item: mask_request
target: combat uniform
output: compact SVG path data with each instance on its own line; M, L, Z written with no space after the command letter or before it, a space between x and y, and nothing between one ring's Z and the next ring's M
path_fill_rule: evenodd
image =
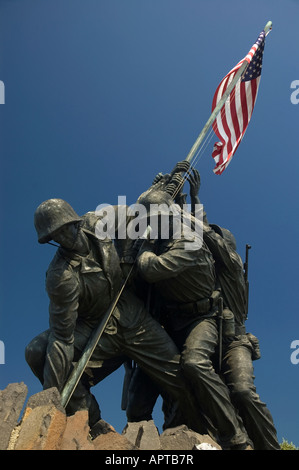
M235 323L235 335L223 338L223 356L221 372L230 391L232 401L238 410L255 450L280 450L272 417L269 411L258 395L254 383L254 374L252 361L260 357L258 341L252 334L246 334L245 325L247 305L247 298L242 259L236 251L234 239L231 233L217 226L204 224L204 239L212 252L216 265L217 278L219 282L224 303L224 307L233 312Z
M203 412L211 421L218 434L218 440L224 448L235 448L245 446L247 438L240 420L236 415L230 400L228 390L215 371L212 364L212 360L218 342L217 309L215 290L216 279L213 258L207 246L197 235L193 234L190 239L189 236L178 239L161 240L146 246L138 259L139 272L148 283L154 284L163 302L161 321L172 338L182 352L182 367L185 375L191 383L200 407Z
M81 217L80 228L87 236L90 250L86 257L60 247L49 267L46 278L46 287L50 301L49 310L50 328L32 340L26 349L26 360L45 388L56 387L61 391L72 367L72 362L79 359L92 331L107 310L123 282L118 255L111 239L99 240L94 234L97 217L93 212ZM181 373L179 351L160 324L145 310L143 302L127 289L125 289L109 322L93 354L86 370L68 406L70 414L81 408L89 408L91 426L100 418L100 411L94 398L90 392L90 388L112 372L122 364L126 356L132 358L154 380L180 402L192 419L192 423L196 422L196 410L191 407L192 400L189 396L185 381Z

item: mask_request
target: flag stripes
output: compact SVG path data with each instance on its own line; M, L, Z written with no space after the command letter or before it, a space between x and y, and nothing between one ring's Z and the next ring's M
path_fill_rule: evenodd
M212 127L220 142L215 143L212 154L216 165L213 171L216 174L220 174L226 169L238 147L245 133L251 118L256 100L260 82L263 52L264 48L265 32L263 31L244 59L243 59L225 76L218 86L214 95L212 105L212 111L213 111L237 73L245 60L248 63L247 68L236 84L226 101L221 111L215 120Z

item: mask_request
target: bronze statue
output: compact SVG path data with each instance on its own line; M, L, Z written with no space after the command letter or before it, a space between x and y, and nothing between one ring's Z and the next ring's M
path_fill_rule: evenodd
M220 367L216 360L213 365L229 388L231 400L241 416L249 437L250 444L256 449L271 450L280 448L276 436L276 432L271 415L265 404L261 402L254 385L254 381L252 361L259 357L258 340L251 334L246 333L244 324L246 319L248 306L248 291L244 277L243 263L236 251L236 245L233 235L227 230L214 225L209 226L206 214L204 213L204 228L203 237L215 261L216 285L224 301L223 319L218 319L218 333L221 325L220 342L215 350L223 350L220 359ZM136 366L129 390L127 412L128 420L150 419L152 411L158 396L162 391ZM165 394L163 402L165 418L164 428L176 423L183 422L183 417L180 409ZM195 204L200 204L198 193L200 185L200 174L194 169L189 175L188 180L190 184L191 209L194 213ZM182 337L167 329L182 349ZM151 394L144 394L144 386ZM159 181L161 174L154 181ZM185 202L185 194L182 198Z
M248 295L242 259L237 252L236 239L230 231L217 225L207 223L209 222L205 216L203 237L212 254L215 261L216 274L224 304L223 318L224 325L222 341L223 347L223 355L221 365L221 373L230 391L231 400L238 411L255 450L280 450L272 417L270 412L257 394L254 382L253 366L252 361L260 358L260 352L257 338L250 333L246 333L245 322L247 318L248 304ZM193 170L193 174L189 176L192 205L199 204L198 192L200 185L200 177L197 170ZM229 331L225 331L225 319L229 319Z
M48 269L46 279L46 289L50 300L49 311L49 329L33 339L26 349L26 360L34 373L45 388L56 387L61 391L72 368L72 363L78 360L94 328L114 298L122 282L123 276L117 251L111 239L99 240L95 235L95 227L99 217L95 213L90 212L80 217L66 201L59 199L51 199L42 203L35 212L35 225L40 243L46 243L52 240L60 245ZM128 356L135 361L146 373L183 406L190 421L185 423L196 429L200 429L199 420L180 369L180 358L178 349L162 327L146 310L142 301L129 289L125 289L109 322L67 407L67 411L70 415L79 409L88 409L90 426L94 425L101 417L100 407L89 389L119 367Z
M218 433L218 439L223 448L247 448L247 436L230 400L228 389L213 369L212 361L218 342L218 332L217 321L219 293L216 289L216 277L213 258L205 242L199 239L195 232L191 237L184 235L179 239L170 238L165 240L157 239L154 243L146 241L137 261L140 274L148 283L153 284L161 297L162 307L162 324L181 351L181 363L184 374L192 385L192 389L203 412L210 420ZM148 191L140 197L138 201L150 209L151 204L161 203L172 204L172 198L164 191ZM186 249L186 243L193 245L191 249Z
M259 351L257 338L245 331L248 294L242 261L236 250L235 240L230 231L209 223L204 212L203 235L186 227L187 218L196 226L196 218L182 209L187 195L182 193L182 172L188 170L192 213L200 202L198 196L200 176L196 170L190 171L188 162L179 162L169 175L158 174L152 186L136 201L146 208L145 218L153 222L157 230L153 239L140 240L100 239L96 234L96 226L102 216L90 211L81 218L65 200L49 198L36 209L34 221L40 244L58 242L59 247L47 271L46 288L49 298L49 329L34 338L26 348L26 361L45 389L55 386L61 393L74 366L79 359L92 333L117 296L118 292L122 292L116 306L65 410L70 415L80 409L89 409L89 426L94 427L101 418L100 408L90 389L123 364L129 364L133 360L138 365L133 371L126 367L132 377L125 403L128 420L150 419L153 407L159 394L163 396L164 428L185 423L196 431L210 434L225 449L244 449L251 443L255 449L280 449L271 413L255 391L252 360L258 358ZM138 266L133 272L132 280L120 291L128 265ZM179 219L166 209L173 207L174 200L179 206ZM163 215L168 218L168 237L163 234ZM119 207L112 208L117 219ZM180 237L175 235L179 223ZM218 353L218 366L214 359Z

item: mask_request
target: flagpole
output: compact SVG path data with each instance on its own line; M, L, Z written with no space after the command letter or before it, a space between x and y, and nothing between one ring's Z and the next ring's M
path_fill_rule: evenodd
M245 71L249 64L245 59L244 62L239 69L234 78L217 104L208 120L202 130L185 159L186 161L191 162L203 140L207 134L209 129L213 123L219 113L225 104L226 101L231 92L239 79ZM272 28L272 22L268 21L264 29L266 36Z

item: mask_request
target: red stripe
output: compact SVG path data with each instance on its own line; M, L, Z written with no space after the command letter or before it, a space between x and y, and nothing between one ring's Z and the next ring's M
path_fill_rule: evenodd
M232 149L231 140L231 133L229 125L227 119L226 113L225 112L222 118L222 122L223 126L226 136L228 136L228 141L226 145L227 147L227 151L228 155L230 153Z
M225 106L221 110L220 114L220 118L225 132L227 136L231 137L231 133L226 119ZM221 139L223 143L225 142L219 130L217 125L217 121L215 119L213 129L217 136ZM228 86L230 77L228 74L226 77L227 79L222 91L221 95L217 101L218 103L220 99L224 94ZM235 73L235 71L232 75L232 79L234 77ZM229 99L232 96L230 95ZM223 79L221 83L224 81Z
M222 89L222 94L220 95L218 99L217 98L219 90L222 85L222 84L227 78L227 76L225 76L217 88L213 98L212 109L212 113L215 108L217 104L223 95L224 91ZM212 127L216 135L220 138L221 138L221 135L217 125L217 120L215 119L213 123ZM224 89L226 89L227 84L227 82L225 87L224 85ZM222 111L221 109L221 111L220 114Z
M236 141L237 140L241 132L237 115L236 103L235 96L235 91L231 99L230 110L231 110L232 122L234 129L236 137ZM235 85L238 86L238 85L239 84ZM236 91L236 86L235 89Z
M241 106L243 118L243 130L242 128L241 133L247 127L248 123L248 111L247 104L246 91L246 87L245 82L241 82L240 87L240 94Z
M228 137L228 141L226 145L227 149L227 153L229 156L233 149L231 137L232 137L231 127L235 127L234 126L233 118L229 117L229 120L224 109L224 113L222 117L222 121L224 130L227 137ZM234 88L230 95L229 100L229 105L231 112L232 110L232 106L235 101L234 96L235 98L235 88ZM234 77L235 76L235 72L234 71L233 76Z
M256 79L253 79L251 82L252 101L252 113L253 111L257 95L257 84Z

